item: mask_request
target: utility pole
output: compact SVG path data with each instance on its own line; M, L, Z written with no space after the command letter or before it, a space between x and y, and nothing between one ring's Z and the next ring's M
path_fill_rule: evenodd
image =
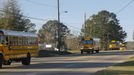
M86 13L84 13L84 36L86 36Z
M133 32L133 41L134 39L134 30Z
M61 32L60 20L60 5L59 0L57 0L57 4L58 8L57 7L58 11L58 49L60 53L61 49L61 45L60 47L61 43L61 37L60 30Z

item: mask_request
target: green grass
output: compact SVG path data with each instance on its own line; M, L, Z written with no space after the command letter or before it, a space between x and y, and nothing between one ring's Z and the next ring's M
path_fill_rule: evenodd
M133 58L129 58L131 59L127 61L122 63L117 64L104 70L100 71L97 72L92 75L134 75L134 57L131 57Z
M134 71L122 71L116 70L118 71L112 70L105 70L98 72L93 75L134 75Z
M128 61L126 62L114 65L115 66L134 66L134 61Z

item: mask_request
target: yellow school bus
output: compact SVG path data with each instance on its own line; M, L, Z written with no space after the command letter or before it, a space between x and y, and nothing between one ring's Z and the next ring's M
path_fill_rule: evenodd
M126 43L121 43L120 46L120 51L125 51L126 49Z
M112 50L119 50L119 42L115 41L117 40L112 40L109 45L109 49Z
M80 50L82 55L84 52L91 53L99 53L100 47L100 39L98 38L85 37L82 41L82 46Z
M29 65L31 60L31 57L36 56L38 56L38 37L35 33L25 32L16 31L6 30L0 30L0 68L2 68L2 65L9 65L13 62L12 61L22 62L23 65Z

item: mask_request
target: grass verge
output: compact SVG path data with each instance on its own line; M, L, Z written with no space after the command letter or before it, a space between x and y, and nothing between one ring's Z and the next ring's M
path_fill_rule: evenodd
M71 53L80 53L80 50L76 49L77 50L67 50Z
M64 55L73 54L71 52L65 51L57 52L59 51L47 50L40 50L39 53L39 57L50 57L55 56Z
M115 65L107 68L107 69L100 71L97 72L92 75L134 75L134 57L131 57L128 61L121 63Z

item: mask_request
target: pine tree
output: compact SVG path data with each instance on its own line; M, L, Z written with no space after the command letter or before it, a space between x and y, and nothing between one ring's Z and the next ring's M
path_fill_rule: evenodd
M2 15L1 13L2 17L0 17L0 28L5 29L13 30L20 31L35 31L34 26L35 28L35 24L31 23L31 21L30 20L25 18L25 15L24 17L21 11L19 6L18 5L17 1L15 0L7 0L4 6L3 5Z
M123 29L119 23L119 21L116 17L116 14L108 12L109 11L104 10L99 12L97 13L99 14L92 15L86 22L86 27L83 29L81 30L85 31L86 36L95 37L100 38L101 40L102 49L106 49L108 48L108 44L111 40L122 41L120 42L124 41L124 39L126 36L127 35L125 31L123 31Z

